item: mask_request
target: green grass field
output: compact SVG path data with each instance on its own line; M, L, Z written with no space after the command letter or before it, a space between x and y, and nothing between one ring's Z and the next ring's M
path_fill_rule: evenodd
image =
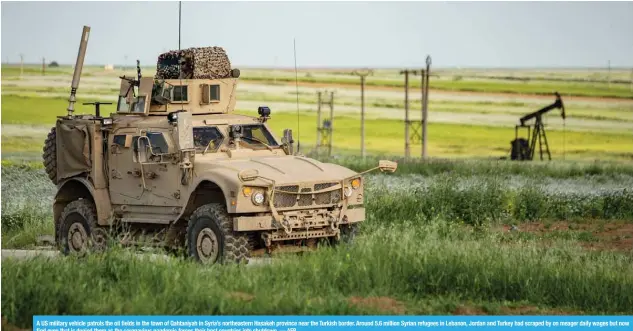
M369 234L350 249L325 249L315 254L286 258L270 265L245 269L234 267L201 268L194 264L177 261L139 261L122 253L112 253L83 260L69 259L54 263L44 260L24 262L3 261L2 282L16 285L2 288L3 315L10 321L25 328L31 325L31 315L100 314L202 314L206 315L225 314L377 314L382 315L405 314L452 314L465 307L481 314L508 314L517 311L545 314L559 313L586 314L630 314L633 301L633 271L631 258L612 253L585 253L561 240L556 240L548 249L516 236L483 233L471 234L448 228L441 222L422 227L385 227Z
M429 146L428 153L433 156L442 157L462 157L497 158L509 155L510 142L514 137L514 129L510 128L434 123L430 123L428 127ZM6 96L2 97L2 126L17 124L31 126L36 125L41 127L40 133L24 135L18 130L10 135L2 133L2 149L6 152L40 152L48 128L54 124L57 116L62 116L66 114L67 101L61 98L44 98ZM562 159L564 150L566 159L577 159L630 160L632 155L633 135L621 133L595 132L565 132L551 129L548 133L548 138L553 154L553 158ZM391 154L395 156L404 155L403 122L398 120L370 119L366 121L366 147L369 152L375 154ZM300 115L300 128L297 132L297 118L295 114L284 112L274 114L269 124L276 134L280 135L284 128L292 128L296 137L300 140L304 152L309 152L316 144L316 116L312 113ZM360 121L350 116L335 116L333 137L335 149L344 154L354 154L360 147ZM83 100L79 99L77 107L77 113L93 113L92 107L80 105ZM412 145L412 155L420 155L421 145ZM237 110L241 113L256 116L255 112ZM110 110L104 107L104 114Z
M430 89L449 91L525 94L550 95L555 91L565 91L562 95L573 96L605 97L629 99L633 99L633 92L628 84L619 84L609 87L602 84L534 81L524 82L503 82L468 80L432 80L429 85ZM358 85L358 79L354 77L303 77L298 78L298 82L307 83L335 84L348 85ZM367 86L374 86L404 88L404 84L401 79L376 79L368 78L366 82ZM255 81L268 83L277 82L295 82L295 78L289 76L272 78L268 76L244 76L243 79L247 81ZM409 87L420 89L421 83L417 80L411 80Z

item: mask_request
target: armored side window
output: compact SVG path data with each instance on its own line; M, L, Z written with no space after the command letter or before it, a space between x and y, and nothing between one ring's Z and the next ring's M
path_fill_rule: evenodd
M125 147L126 135L115 135L113 138L113 144L120 145L118 146Z
M117 106L117 112L129 112L130 110L130 105L127 100L126 97L122 96L120 96L119 99Z
M169 152L167 143L162 133L158 132L147 132L147 137L148 137L151 144L152 150L154 154L164 154Z
M145 111L145 107L146 97L144 96L140 96L136 98L132 112L137 113L144 113Z
M172 102L187 102L188 100L188 86L184 85L180 86L174 86L172 90Z
M112 141L113 145L121 147L128 148L133 147L133 140L132 142L133 137L131 135L123 134L119 134L114 136Z
M214 84L216 85L202 84L201 87L201 104L209 104L213 102L219 102L220 100L220 85Z
M262 125L244 125L242 131L243 129L243 137L246 142L252 145L256 145L260 144L259 141L263 142L270 146L279 146L269 131Z
M210 85L210 100L213 101L220 101L220 85Z
M133 138L131 134L117 134L112 136L112 140L110 145L108 146L109 150L108 153L115 154L120 154L132 147L133 147Z
M206 150L209 151L214 151L218 149L224 139L224 137L220 131L217 127L194 127L193 130L194 145L197 151L202 152Z

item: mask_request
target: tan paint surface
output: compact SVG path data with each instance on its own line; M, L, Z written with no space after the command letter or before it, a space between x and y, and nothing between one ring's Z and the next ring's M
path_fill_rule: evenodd
M104 189L89 188L97 203L100 224L110 223L105 217L113 211L115 216L131 222L165 224L172 223L185 216L197 206L186 206L194 201L198 187L217 187L224 198L228 213L236 215L235 231L271 231L271 240L284 240L295 236L292 229L304 229L306 235L329 236L337 233L333 223L342 224L363 221L365 214L363 206L363 182L348 198L344 193L350 190L351 180L363 175L338 165L323 163L303 156L291 155L281 147L282 142L260 118L234 114L237 78L165 80L166 86L187 86L187 101L170 103L165 105L151 104L154 78L143 77L138 88L131 87L128 81L122 79L120 95L132 103L135 97L146 97L147 103L143 113L126 112L112 115L112 124L101 127L100 119L87 117L84 121L92 131L91 177L84 183ZM279 146L270 147L235 144L229 137L230 125L264 124ZM217 148L204 153L192 149L192 127L216 127L225 138ZM153 149L140 148L140 154L134 152L149 131L163 136L168 149L159 153ZM212 100L209 88L214 85L219 86L219 100ZM264 203L256 204L252 197L258 192L264 194ZM177 121L170 122L167 115L173 112L182 112ZM254 180L243 181L239 174L254 173ZM101 148L101 133L106 132L107 150ZM78 120L64 118L65 122ZM246 195L245 186L251 193ZM310 227L316 228L312 234Z

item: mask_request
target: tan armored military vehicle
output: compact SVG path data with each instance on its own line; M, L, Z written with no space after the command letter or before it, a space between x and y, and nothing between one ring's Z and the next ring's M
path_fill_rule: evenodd
M45 144L43 157L48 175L57 186L54 207L55 235L61 249L65 254L103 248L110 242L134 245L156 245L172 248L183 248L189 256L205 263L247 261L251 254L282 249L310 249L322 240L336 244L352 234L365 217L362 174L334 164L326 164L294 153L291 130L285 130L281 140L267 127L270 111L267 107L259 107L259 118L233 114L239 70L225 67L229 57L216 48L192 49L178 53L176 78L158 78L158 76L173 77L173 63L168 63L169 56L160 58L157 77L142 77L140 71L136 78L121 77L121 87L115 113L107 117L101 116L98 102L95 115L74 115L74 104L90 29L84 27L69 100L68 116L59 117ZM377 169L394 172L397 164L382 160ZM223 63L224 69L214 64Z

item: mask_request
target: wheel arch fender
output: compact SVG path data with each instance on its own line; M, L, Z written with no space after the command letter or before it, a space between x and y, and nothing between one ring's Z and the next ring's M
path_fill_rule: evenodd
M192 182L191 189L187 195L187 203L178 216L178 220L188 216L198 207L211 202L215 202L224 204L228 213L234 213L236 206L231 202L235 200L235 195L240 185L236 172L226 169L214 169L202 173L197 176L196 180Z
M70 178L60 183L54 200L53 213L54 211L54 221L57 226L59 219L65 207L72 201L79 199L90 199L95 205L97 213L97 224L103 226L112 224L113 219L112 214L112 208L109 193L107 189L95 189L94 185L87 178Z

